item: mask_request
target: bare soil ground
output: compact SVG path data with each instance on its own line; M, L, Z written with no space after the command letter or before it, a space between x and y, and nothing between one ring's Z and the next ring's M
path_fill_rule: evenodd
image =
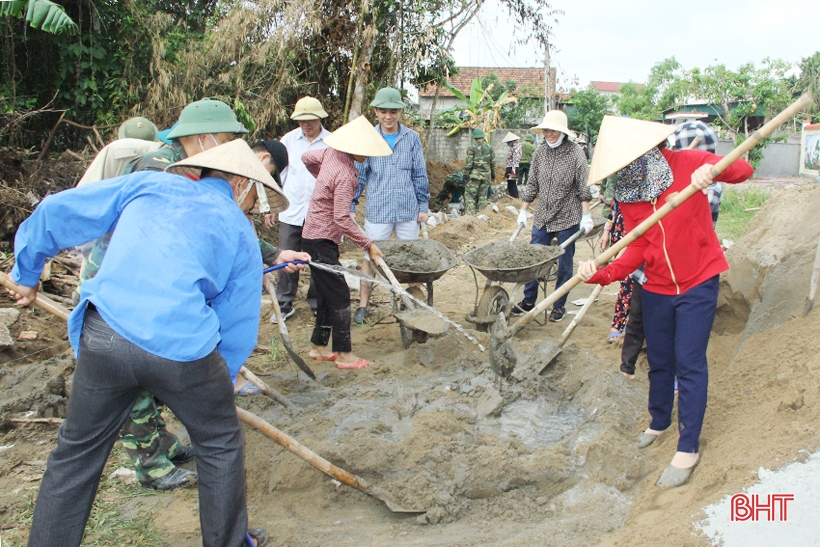
M319 375L314 383L289 362L264 304L259 346L247 365L299 407L293 415L263 396L242 397L237 404L269 421L337 465L391 492L404 506L427 509L422 516L393 515L381 502L332 480L254 430L245 426L248 502L251 524L272 532L272 545L409 545L703 546L709 543L692 528L706 506L755 482L758 467L777 468L817 449L816 425L820 411L818 312L801 317L820 228L811 216L820 206L820 189L809 186L777 190L727 256L735 269L722 277L720 308L709 349L711 380L701 462L689 484L677 489L659 489L653 485L675 451L677 434L670 430L648 449L634 449L631 441L646 425L646 356L639 358L637 379L631 382L618 373L620 347L606 343L618 285L605 288L556 361L539 376L499 381L490 369L488 354L454 331L404 349L386 289L377 288L373 295L372 324L353 328L354 351L373 363L367 370L339 372L332 363L310 361L306 354L313 321L303 293L288 324L296 348ZM30 309L11 328L13 336L23 330L39 330L38 340L0 350L0 414L4 420L30 410L41 416L62 415L73 366L61 322ZM151 493L104 478L100 500L122 518L148 523L143 528L92 526L86 544L199 546L196 491ZM45 425L5 424L0 439L0 537L10 545L23 545L46 454L54 446L55 428ZM488 242L509 238L516 220L503 201L487 222L464 216L429 233L460 256ZM470 329L463 317L472 313L477 293L472 271L461 261L435 284L435 307ZM515 338L520 352L527 356L547 337L557 341L572 315L563 322L529 326ZM120 451L113 452L106 473L128 463ZM570 301L589 295L591 285L572 290ZM577 245L576 260L592 256L589 245ZM470 330L487 347L489 335ZM172 419L169 426L184 435L182 425ZM359 259L361 254L348 249L345 257ZM0 296L0 307L13 305Z

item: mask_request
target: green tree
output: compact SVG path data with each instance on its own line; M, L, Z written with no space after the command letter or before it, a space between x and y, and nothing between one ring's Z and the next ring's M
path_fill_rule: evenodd
M491 83L486 87L482 87L482 79L476 78L472 81L469 97L464 95L460 90L445 82L444 86L463 102L448 109L439 112L439 120L443 123L452 127L447 136L455 135L460 129L465 128L471 129L480 128L486 132L488 142L493 131L500 126L502 121L500 113L502 108L506 105L514 103L518 100L510 95L508 91L503 91L495 98L493 94L496 83Z
M637 87L639 86L631 82L622 85L614 102L618 112L622 115L645 120L658 120L661 116L661 111L656 102L657 89L646 86Z
M814 123L820 122L820 50L809 57L803 59L797 64L800 70L800 74L795 83L795 95L801 95L804 93L810 93L813 100L812 105L807 112Z
M40 29L51 34L57 34L61 33L76 34L78 29L77 25L66 13L63 7L48 0L9 0L0 2L0 16L11 16L25 19L32 28Z
M568 122L571 129L588 134L591 141L595 142L602 122L605 115L613 114L611 101L609 97L596 91L593 85L589 84L586 89L572 92L569 102L571 106L568 110Z

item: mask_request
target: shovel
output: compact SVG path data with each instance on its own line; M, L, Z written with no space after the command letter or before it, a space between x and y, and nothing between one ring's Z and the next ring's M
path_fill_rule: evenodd
M271 424L244 409L237 407L237 413L241 421L256 429L308 463L329 476L376 499L385 503L389 510L395 513L424 514L427 510L421 509L410 509L404 508L388 493L376 486L368 484L365 480L332 464Z
M490 359L493 370L501 376L507 376L514 370L519 360L519 354L511 339L536 317L583 280L576 274L563 285L540 302L530 311L524 315L515 323L508 326L502 312L491 328ZM716 177L737 159L747 152L768 135L811 103L811 95L805 94L795 102L755 132L750 137L712 167L711 174ZM624 237L596 258L594 263L598 267L607 263L629 244L639 238L648 230L683 202L700 190L694 186L690 185L679 193L671 195L664 205Z
M416 309L415 304L405 295L401 285L382 257L377 257L376 262L381 271L390 282L392 286L403 293L400 293L405 306L406 310L395 314L395 317L407 328L424 332L433 335L440 335L446 332L449 326L447 322L425 309Z
M275 314L277 318L277 323L284 346L288 354L295 364L312 379L316 381L316 375L301 357L295 351L289 336L289 332L285 324L276 294L273 281L268 277L264 283L266 292L270 295Z
M263 393L284 406L290 411L294 410L295 406L285 397L243 366L239 371L246 379L258 387ZM63 320L68 320L70 313L66 308L50 299L38 291L34 304L45 311L49 312ZM0 272L0 285L19 293L19 286L10 279L4 272Z

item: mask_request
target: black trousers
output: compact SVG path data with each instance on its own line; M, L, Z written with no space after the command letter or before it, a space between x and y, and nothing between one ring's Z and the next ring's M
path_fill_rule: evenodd
M293 273L287 273L282 270L278 270L278 275L276 291L278 302L283 313L287 313L293 306L293 301L296 297L300 275L298 271ZM279 249L284 250L303 251L302 227L279 222ZM316 296L313 287L311 283L307 296L307 301L312 310L316 310L317 305Z
M319 269L314 267L311 271L311 287L317 299L317 311L311 343L318 346L327 346L332 333L332 352L348 352L352 350L350 330L350 292L343 275ZM311 255L311 261L330 265L340 266L339 257L339 247L335 242L325 239L314 240L308 239L302 239L303 250Z
M636 369L636 362L644 344L644 335L642 313L642 289L641 284L636 281L633 284L633 288L629 313L624 335L621 359L620 371L629 374L634 374Z
M512 168L506 167L505 173L507 180L507 190L509 196L517 199L519 198L519 194L517 186L517 180L516 176L512 175Z
M196 453L202 538L204 547L240 547L247 529L246 490L244 468L243 435L236 412L232 383L224 360L216 349L204 358L189 362L180 362L161 358L138 347L116 333L95 310L89 309L86 313L66 420L59 428L57 447L51 452L36 503L28 547L74 547L80 544L106 461L120 429L140 392L145 389L158 397L171 409L187 428Z

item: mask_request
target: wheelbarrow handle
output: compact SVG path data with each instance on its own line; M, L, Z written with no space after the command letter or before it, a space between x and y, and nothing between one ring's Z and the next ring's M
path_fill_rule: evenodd
M278 270L285 268L292 265L309 264L309 262L300 260L295 261L276 265L263 269L262 273L265 274Z

